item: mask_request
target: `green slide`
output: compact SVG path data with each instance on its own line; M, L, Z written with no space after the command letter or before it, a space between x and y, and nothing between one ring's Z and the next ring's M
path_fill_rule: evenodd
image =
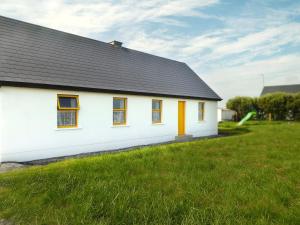
M252 111L254 112L249 112L238 124L238 126L240 126L244 124L244 122L245 122L251 118L252 117L256 115L256 112Z

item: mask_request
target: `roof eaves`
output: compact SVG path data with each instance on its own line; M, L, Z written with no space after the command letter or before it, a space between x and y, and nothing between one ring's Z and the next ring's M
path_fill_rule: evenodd
M93 88L88 87L72 86L61 85L45 84L38 83L18 82L4 81L0 81L0 88L1 86L22 87L34 88L53 89L57 89L75 91L83 91L94 92L111 93L130 94L134 95L153 96L169 97L176 98L196 99L203 100L220 101L224 99L218 98L213 98L197 96L181 95L176 95L164 93L157 93L145 92L126 90L107 89Z

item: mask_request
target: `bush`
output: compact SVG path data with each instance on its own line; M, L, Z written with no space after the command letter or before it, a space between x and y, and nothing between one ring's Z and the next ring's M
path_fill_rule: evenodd
M253 98L252 99L252 111L255 111L256 113L256 118L259 119L264 119L265 117L264 113L261 107L260 106L259 102L260 98L256 97L255 97Z
M229 109L233 110L237 112L237 120L239 120L247 114L248 112L253 110L253 106L252 99L251 97L243 97L239 96L229 100L226 105L228 109Z
M296 120L300 120L300 93L298 93L294 95L293 98L289 98L287 102L287 110L289 111L291 118L295 119Z
M292 98L293 100L293 96L289 94L281 93L275 93L273 94L268 94L264 96L262 96L259 100L259 105L262 110L263 108L264 113L267 114L271 113L273 119L276 120L283 120L287 118L288 114L287 103L289 98Z
M300 93L294 94L283 93L277 92L279 93L274 93L265 95L257 98L245 97L236 97L229 100L226 105L228 108L236 111L238 120L245 116L248 112L253 111L257 111L257 119L267 119L269 114L271 114L273 120L283 120L287 119L292 120L300 120Z

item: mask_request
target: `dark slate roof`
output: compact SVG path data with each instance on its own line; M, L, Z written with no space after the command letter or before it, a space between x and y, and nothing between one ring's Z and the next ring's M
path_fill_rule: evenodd
M0 16L0 81L2 85L37 86L51 88L76 88L94 91L108 91L140 94L184 97L220 100L220 97L194 72L184 63L164 58L122 47L114 47L110 44L87 38L39 26Z
M277 92L278 92L295 93L300 92L300 84L296 84L292 85L288 85L272 86L265 86L262 91L261 96L267 94Z

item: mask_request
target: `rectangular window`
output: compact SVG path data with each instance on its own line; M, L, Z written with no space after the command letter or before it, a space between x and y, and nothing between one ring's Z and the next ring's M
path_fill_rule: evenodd
M198 119L199 121L203 121L204 119L205 104L204 102L199 102L198 105Z
M60 128L64 128L77 127L78 125L78 116L79 104L79 100L77 95L58 95L57 100L57 127Z
M126 124L127 108L127 98L123 98L115 97L113 99L113 125L124 125Z
M161 123L162 121L162 100L152 100L152 123Z

